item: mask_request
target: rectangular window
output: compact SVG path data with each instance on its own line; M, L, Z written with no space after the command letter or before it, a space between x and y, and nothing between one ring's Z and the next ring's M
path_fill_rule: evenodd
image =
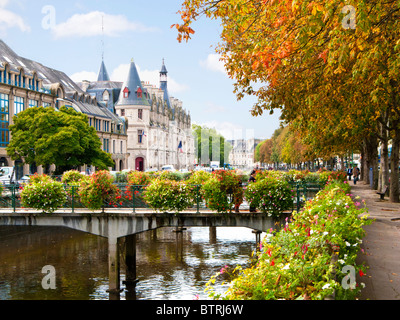
M121 141L120 146L120 153L123 154L123 141Z
M103 150L108 153L109 153L109 139L103 139L103 145L104 149Z
M38 101L36 100L29 99L29 108L38 107Z
M125 115L125 109L121 109L121 116L124 117Z
M143 143L143 130L138 130L138 143L141 144Z
M51 107L51 103L45 102L43 102L43 107L48 108L46 107Z
M5 148L9 143L9 96L6 94L0 94L0 147Z
M24 98L15 96L14 99L14 115L16 115L21 112L24 111Z
M116 151L115 146L115 140L113 140L113 153L114 155Z
M138 109L138 118L142 120L143 118L143 109Z

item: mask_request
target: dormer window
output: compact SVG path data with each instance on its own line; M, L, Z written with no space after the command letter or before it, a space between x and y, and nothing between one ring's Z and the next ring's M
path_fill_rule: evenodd
M142 98L143 94L143 92L141 88L139 87L137 91L137 98Z
M108 91L106 89L103 94L103 101L109 101L110 95Z
M123 90L124 98L128 98L130 93L129 89L127 87Z

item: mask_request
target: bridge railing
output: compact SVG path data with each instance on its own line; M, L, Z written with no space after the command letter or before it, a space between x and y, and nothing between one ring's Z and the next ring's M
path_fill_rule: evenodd
M108 202L104 200L103 209L124 209L135 213L137 209L151 209L142 196L146 186L132 186L125 184L116 184L120 192L117 201ZM306 201L311 199L323 188L317 183L305 183L291 182L290 184L294 193L292 210L300 210ZM21 196L22 186L18 185L5 185L0 200L0 208L11 208L14 212L18 209L22 209ZM79 186L74 186L64 185L66 193L67 199L62 208L69 209L73 212L78 209L86 209L86 207L81 201L78 192ZM193 205L190 209L200 212L200 210L207 210L206 204L202 197L200 190L201 186L195 185L195 193ZM249 205L244 198L243 202L238 210L249 210ZM247 188L247 184L243 184L243 188Z

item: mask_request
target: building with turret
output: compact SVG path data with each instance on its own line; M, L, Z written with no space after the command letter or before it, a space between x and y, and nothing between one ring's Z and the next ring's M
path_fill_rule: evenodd
M160 73L160 85L158 86L141 81L135 62L132 60L130 64L127 78L124 83L111 81L103 61L102 61L97 81L92 82L84 81L78 84L82 90L95 97L101 105L112 111L125 122L127 133L127 148L128 158L126 167L133 170L142 171L149 169L160 169L165 165L172 165L177 169L185 168L190 169L194 166L194 139L192 135L190 114L184 109L181 101L169 95L168 86L168 72L163 61Z

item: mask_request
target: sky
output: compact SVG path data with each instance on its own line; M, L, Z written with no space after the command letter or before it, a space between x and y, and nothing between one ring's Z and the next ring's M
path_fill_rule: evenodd
M168 83L170 95L182 101L184 108L190 112L193 123L216 129L228 139L256 138L261 139L270 138L279 125L279 114L272 115L266 114L260 117L252 117L250 111L256 101L255 97L246 97L239 102L234 93L233 80L228 77L215 49L220 39L221 26L218 21L202 18L192 26L196 32L188 43L178 43L176 29L171 29L171 24L180 23L179 11L184 0L79 0L75 1L55 0L0 0L0 38L20 56L39 62L47 66L64 72L76 82L84 80L96 81L103 55L111 80L125 82L131 58L135 61L142 81L147 81L159 87L159 73L164 58L168 73Z

